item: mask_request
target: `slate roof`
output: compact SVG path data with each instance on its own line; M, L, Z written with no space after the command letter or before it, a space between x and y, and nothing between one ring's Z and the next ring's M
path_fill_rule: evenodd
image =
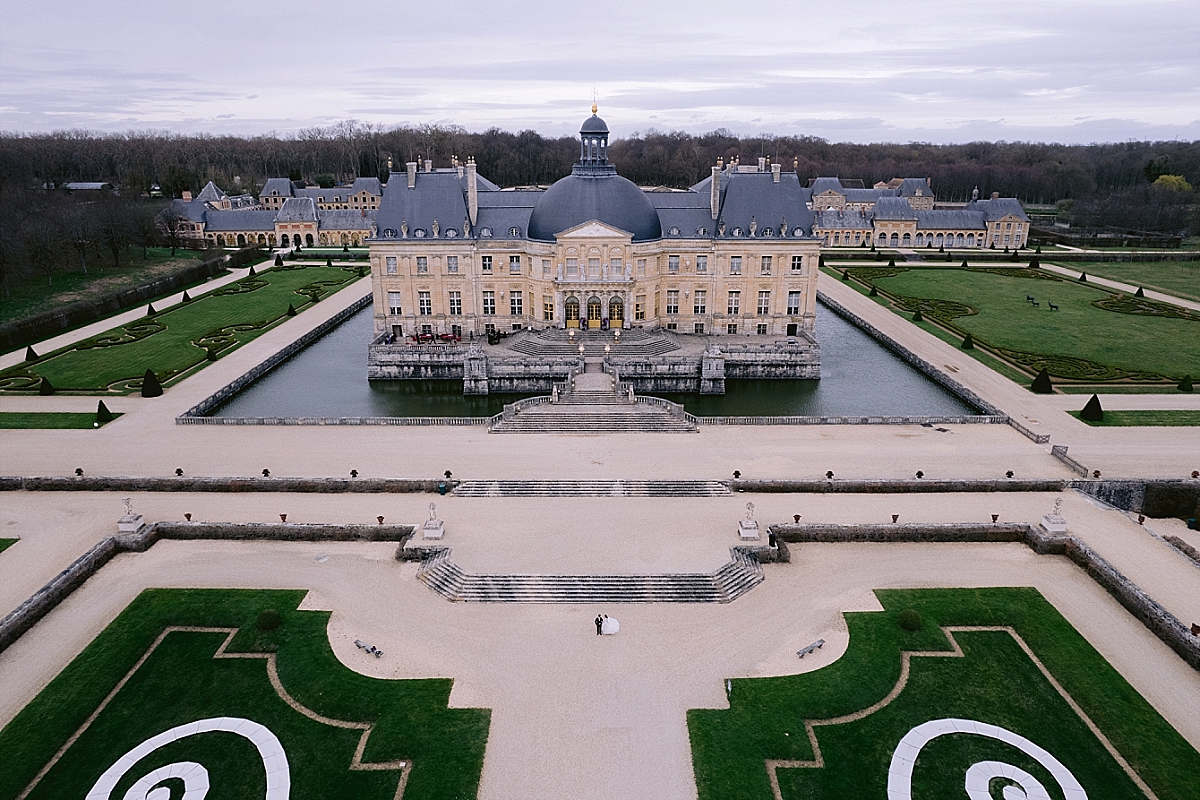
M869 229L873 226L871 220L867 214L858 209L844 210L842 211L831 209L815 213L814 227L819 227L826 230L839 229Z
M897 193L895 189L846 189L842 192L845 196L846 202L858 204L873 204L878 202L882 198L886 198L895 197Z
M337 209L335 210L317 210L321 230L369 230L375 219L375 211L360 209Z
M814 195L833 190L838 193L843 193L844 189L840 181L837 177L819 177L811 181L810 188Z
M209 209L206 215L206 232L238 231L275 231L275 224L276 212L271 210L234 210L222 211Z
M275 177L267 179L259 196L272 196L273 191L277 196L286 197L290 197L294 196L292 182L286 178Z
M630 181L618 175L614 168L576 165L571 174L557 181L539 199L529 219L529 238L552 242L557 234L594 219L632 234L633 241L649 241L661 238L662 234L660 218L646 193Z
M967 230L974 229L981 230L986 228L982 213L977 211L963 210L922 210L916 212L918 230Z
M315 222L317 218L317 212L315 203L310 197L294 197L286 200L277 213L276 219L280 222Z
M204 188L194 199L200 201L218 203L227 195L210 180Z
M417 172L414 189L408 189L406 175L397 172L385 187L376 218L380 235L385 237L388 230L395 231L395 238L401 237L403 224L407 224L410 238L415 238L417 229L424 230L427 236L432 236L432 223L436 218L442 231L453 227L461 236L461 227L467 216L464 179L459 180L456 170L440 170L433 172Z
M382 194L382 185L378 177L358 177L349 188L352 194L364 192L377 196Z
M967 204L967 209L982 212L985 221L993 221L1009 215L1013 216L1020 220L1026 222L1030 221L1016 198L999 198L994 200L974 200Z
M813 193L801 186L796 173L781 173L780 183L775 183L771 172L742 173L725 171L722 175L721 203L718 224L722 219L725 224L725 237L732 237L734 229L741 228L744 236L748 237L751 221L757 224L758 232L755 238L762 238L762 228L772 228L778 236L781 223L786 220L788 237L798 226L806 235L811 233L814 217L807 205ZM711 176L701 183L711 185Z
M905 197L916 196L919 190L922 196L933 196L933 192L927 179L923 178L913 178L904 178L898 188L899 195Z
M204 222L207 209L206 202L193 200L189 202L177 199L172 201L172 206L189 221L194 222Z
M874 204L873 219L890 221L905 220L917 220L916 213L911 207L906 199L897 197L882 197Z

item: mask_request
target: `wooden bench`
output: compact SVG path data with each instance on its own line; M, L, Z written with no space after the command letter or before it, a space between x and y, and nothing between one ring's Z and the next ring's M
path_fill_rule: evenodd
M802 659L806 655L813 653L817 649L821 648L825 643L825 639L819 639L798 651L797 652L798 657Z

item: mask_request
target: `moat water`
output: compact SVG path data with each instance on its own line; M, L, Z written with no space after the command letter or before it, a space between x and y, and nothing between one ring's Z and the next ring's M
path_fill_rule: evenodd
M726 395L660 394L699 416L809 415L814 416L907 415L951 415L975 413L968 406L823 305L818 305L816 334L822 348L821 380L728 380ZM367 381L367 346L372 337L372 310L369 306L248 388L216 412L218 416L253 417L489 416L500 412L504 404L529 394L463 396L461 381Z

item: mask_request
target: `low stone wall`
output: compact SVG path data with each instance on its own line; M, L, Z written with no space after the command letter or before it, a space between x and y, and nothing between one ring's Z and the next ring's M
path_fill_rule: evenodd
M144 527L136 533L111 536L100 541L31 597L0 621L0 654L119 553L144 552L161 539L253 540L294 541L395 541L402 542L414 532L414 525L349 525L161 522Z
M743 478L723 481L733 492L767 493L828 494L878 494L990 492L1062 492L1072 484L1068 481L1049 479L943 480L928 479L898 480L759 480Z
M957 424L1008 424L1011 419L1006 416L974 415L942 415L940 416L731 416L697 417L698 423L705 425L914 425Z
M67 491L236 493L247 492L282 493L435 493L443 483L449 492L459 483L453 480L426 480L354 478L343 479L339 478L186 477L104 477L100 476L64 477L53 477L0 478L0 489L35 491Z
M220 418L208 416L237 394L359 311L369 306L372 300L371 295L367 295L333 316L266 359L256 366L185 412L175 420L177 424L224 424Z
M1040 555L1063 555L1082 569L1136 618L1194 669L1200 670L1200 639L1191 634L1189 628L1083 542L1074 536L1052 536L1039 529L1024 523L950 523L946 524L778 524L767 527L779 541L796 542L1022 542Z

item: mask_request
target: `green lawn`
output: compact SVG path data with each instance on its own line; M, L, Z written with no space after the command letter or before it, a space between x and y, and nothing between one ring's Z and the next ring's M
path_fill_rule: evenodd
M868 285L873 283L898 312L910 317L918 307L926 319L950 330L960 342L969 331L976 344L1030 376L1045 367L1054 379L1086 383L1175 384L1186 374L1200 374L1200 314L1061 278L1044 271L1016 267L960 268L851 267L850 274ZM1041 304L1035 307L1025 299L1031 295Z
M1200 410L1104 410L1104 420L1098 422L1081 420L1094 427L1166 426L1175 427L1183 427L1200 426ZM1070 411L1071 415L1079 418L1080 411Z
M1112 279L1133 285L1156 290L1190 300L1200 301L1200 261L1187 262L1079 263L1072 262L1060 265L1065 268Z
M0 412L0 429L87 429L104 426L97 424L97 417L96 413L50 412ZM113 413L113 419L122 415L118 413Z
M175 305L164 311L42 356L37 362L22 364L0 372L0 391L35 392L43 376L49 380L55 390L83 393L128 393L140 390L143 375L150 368L164 385L207 363L207 349L223 354L250 341L285 319L289 304L299 309L348 285L358 278L358 267L276 267L232 283L185 304Z
M155 280L180 269L192 266L199 260L213 256L207 252L178 249L173 257L169 248L148 248L147 259L142 259L141 248L131 248L123 255L120 269L113 267L110 254L106 252L102 260L89 256L88 273L79 272L78 256L72 258L70 271L56 272L49 283L45 274L34 275L9 285L10 298L6 299L0 291L0 320L8 321L19 319L103 292L118 291Z
M0 552L2 552L10 547L16 543L20 539L12 538L0 538Z
M812 761L815 755L806 735L805 721L835 718L864 710L886 697L899 680L902 651L951 651L940 626L1012 626L1065 689L1160 798L1200 798L1200 755L1033 589L876 590L885 611L846 613L851 642L846 653L831 665L811 673L776 678L732 680L729 710L693 709L687 715L700 800L737 800L772 797L764 760ZM955 632L963 658L912 657L909 683L893 702L856 721L814 728L825 767L782 768L777 772L784 800L804 798L886 798L888 764L900 739L917 724L944 718L969 719L1003 727L1047 749L1072 772L1092 798L1141 798L1136 786L1008 633L996 631ZM1056 783L1046 770L1016 749L980 736L954 735L939 738L923 749L913 776L914 797L962 797L966 767L986 758L1024 768L1050 789ZM898 627L897 616L902 609L917 608L924 620L923 628L911 634Z
M287 693L309 709L328 718L375 725L361 759L366 763L411 760L412 770L403 796L408 800L476 797L490 719L487 709L448 709L451 679L387 681L365 677L344 667L330 650L327 637L328 612L296 611L304 591L204 590L146 590L0 733L5 769L0 771L0 797L12 798L22 791L88 718L168 626L239 628L229 653L276 653L279 680ZM400 774L394 770L348 770L362 730L333 727L300 714L284 702L269 683L266 658L213 658L227 634L217 632L170 632L29 794L30 800L83 796L105 770L140 742L179 725L216 717L243 717L265 726L280 740L287 758L294 800L341 797L392 800ZM209 771L214 797L247 798L265 796L263 761L246 739L231 733L211 732L185 738L146 755L110 795L123 798L133 782L157 767L185 760L198 762ZM270 607L279 611L284 621L277 630L262 634L254 624L259 611Z

